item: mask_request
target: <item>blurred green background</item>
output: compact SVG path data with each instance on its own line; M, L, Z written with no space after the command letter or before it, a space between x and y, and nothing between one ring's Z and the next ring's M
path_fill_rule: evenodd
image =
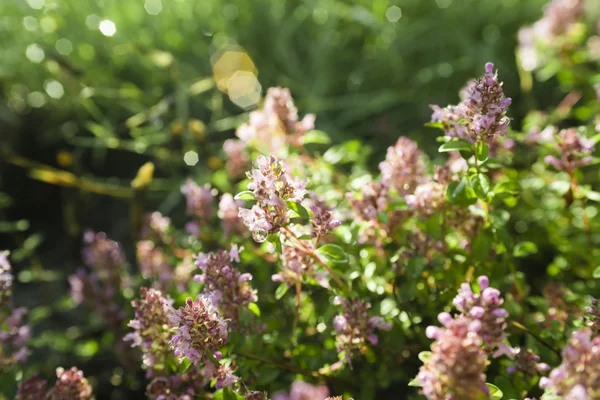
M315 112L317 129L326 131L338 142L359 138L365 146L360 147L374 166L384 157L385 149L401 135L410 136L432 155L437 132L422 126L431 117L428 105L455 103L460 89L471 78L480 74L486 61L495 62L508 95L513 98L513 126L517 130L526 110L556 104L560 94L552 80L524 93L515 60L517 29L540 18L544 0L361 0L349 1L315 0L241 1L207 0L1 0L0 13L0 248L21 248L18 258L24 261L16 269L21 283L28 283L28 292L17 291L17 303L32 307L55 300L56 293L67 293L67 283L52 272L71 273L79 264L80 232L87 228L104 231L123 244L131 256L138 206L170 213L184 207L178 187L187 175L203 183L222 173L222 145L258 98L243 102L214 83L240 69L256 75L263 94L269 86L290 87L301 115ZM67 344L42 335L33 358L44 362L50 371L63 362L73 364ZM156 165L155 177L147 191L132 191L131 182L140 167L150 160ZM60 329L66 322L53 318L35 327L39 330ZM100 375L103 359L95 356L95 365L86 365L86 375ZM199 154L199 163L188 166L183 157L189 150ZM50 310L43 310L31 318L43 320ZM90 349L83 347L74 351L83 358Z

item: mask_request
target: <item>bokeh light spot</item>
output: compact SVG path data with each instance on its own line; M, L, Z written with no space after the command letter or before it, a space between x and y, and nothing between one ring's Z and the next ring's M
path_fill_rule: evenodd
M102 34L108 37L113 37L116 32L116 25L111 20L105 19L100 22L99 27L100 30Z
M320 25L324 25L327 22L328 18L328 12L326 9L322 8L316 8L313 12L313 19L316 23Z
M36 108L41 108L46 102L46 100L42 92L36 91L34 91L36 92L32 92L27 95L27 101L30 106Z
M47 92L49 96L55 99L60 99L64 94L64 90L63 85L59 82L55 80L47 80L44 86L45 91Z
M226 20L234 20L238 17L239 13L238 7L236 5L232 4L228 4L223 7L223 15Z
M388 8L386 12L386 18L387 18L389 22L395 22L399 21L402 16L402 11L400 7L393 5Z
M73 46L71 42L67 39L63 38L56 40L56 44L55 47L59 54L67 56L67 55L71 54L73 50Z
M197 153L193 151L189 151L185 153L184 158L184 162L189 166L194 166L198 163L199 159L199 157Z
M86 17L86 21L85 22L89 30L98 30L100 24L102 20L101 19L98 15L94 14L91 14Z
M26 56L31 62L36 63L41 63L45 58L45 53L41 46L38 46L40 45L34 43L29 45L26 50Z
M29 31L34 31L38 29L39 27L38 19L32 16L27 16L23 18L23 26Z
M157 15L161 13L163 9L162 3L161 0L146 0L145 3L144 7L147 13L151 15Z
M36 9L41 9L44 7L45 1L43 0L27 0L27 3L31 8Z
M438 7L444 9L450 7L451 3L452 5L452 0L436 0Z
M252 60L248 55L240 46L232 45L224 45L210 58L213 65L213 76L218 88L223 92L227 92L229 79L238 71L248 71L257 77L257 70Z
M40 21L40 25L43 31L47 33L51 33L55 31L58 27L57 23L53 17L49 16L43 16Z
M257 105L260 100L262 87L254 73L247 71L236 71L227 82L227 90L230 100L235 104L244 109L249 109Z

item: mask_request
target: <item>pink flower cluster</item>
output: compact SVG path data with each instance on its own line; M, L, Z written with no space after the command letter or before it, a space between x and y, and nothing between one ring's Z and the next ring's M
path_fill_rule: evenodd
M48 391L47 384L47 380L39 379L36 374L20 383L18 389L16 396L16 400L38 400L45 399Z
M566 399L579 400L592 400L600 398L600 335L593 337L591 329L583 328L573 333L568 344L562 351L562 361L561 365L551 371L548 378L542 378L540 381L540 386L553 393Z
M220 348L226 344L228 335L227 324L220 314L211 297L204 294L198 296L195 300L188 298L185 306L171 312L169 316L170 322L175 328L176 333L171 340L175 356L187 359L196 365L204 364L203 374L208 378L215 378L219 386L229 386L236 382L238 378L233 375L227 367L217 364L222 357Z
M4 311L0 311L0 316L3 322L0 326L0 373L16 363L20 363L26 360L28 353L26 344L30 336L30 327L26 325L24 320L27 312L26 308L17 308L11 311L9 315L4 315Z
M251 112L249 118L249 122L240 126L235 134L245 143L252 143L267 153L278 153L281 148L288 142L295 145L299 143L300 139L305 132L314 129L315 116L311 114L306 115L302 120L299 120L297 108L295 106L289 89L277 87L268 89L264 104L263 109Z
M218 209L218 217L222 220L221 225L225 235L227 238L233 234L241 234L246 231L243 221L239 216L239 209L243 204L243 200L235 200L231 194L225 192L222 196L219 202Z
M505 354L512 356L513 350L503 342L506 338L505 329L507 325L506 320L508 316L508 312L500 306L504 303L500 293L496 288L489 287L489 279L485 276L480 276L478 279L480 293L474 293L469 283L463 283L456 297L454 298L453 303L466 319L471 320L474 327L483 340L486 347L490 350L497 348L498 349L494 354L495 357Z
M573 173L576 169L591 163L593 159L590 155L594 150L594 144L592 140L582 137L574 127L560 131L555 137L557 148L560 154L560 158L553 156L546 156L544 161L558 170L569 173Z
M240 307L247 307L249 303L257 301L256 291L247 283L252 279L252 275L248 273L241 273L232 263L240 261L239 252L244 250L236 245L233 245L230 251L222 251L214 253L198 253L195 263L203 273L195 276L194 281L205 283L205 291L215 302L224 317L231 320L236 324L239 319L239 311Z
M211 216L214 210L214 204L213 204L216 193L216 191L207 184L202 187L198 186L193 180L188 179L185 184L181 188L181 193L186 197L187 211L188 215L198 220L198 222L206 222Z
M324 385L313 385L304 381L296 380L291 385L289 394L280 392L273 395L273 400L325 400L330 394L328 387Z
M146 394L150 400L193 400L198 393L207 385L209 380L202 375L198 369L190 368L189 370L180 375L161 376L153 379L146 387Z
M26 345L30 335L30 327L24 322L27 311L25 308L13 308L12 299L12 287L13 277L11 272L12 268L8 259L9 251L0 251L0 375L8 368L17 363L23 362L29 354Z
M158 290L141 287L140 292L140 298L131 302L135 310L135 318L128 323L128 326L134 329L134 332L127 334L123 339L132 342L132 347L139 347L143 355L142 356L143 367L148 369L148 375L153 375L155 371L163 371L167 366L167 361L172 352L170 345L171 330L169 316L171 309L172 300L166 297Z
M0 311L5 308L10 307L12 294L12 287L13 277L11 271L11 267L10 263L8 259L9 251L0 251Z
M315 278L323 287L330 287L326 278L326 274L322 274L315 271L315 262L307 253L292 246L283 246L281 258L282 268L279 273L272 275L272 280L275 282L285 282L288 286L292 286L298 282L302 282L303 277L308 277Z
M542 66L545 61L545 55L540 51L549 46L553 47L556 46L560 47L564 41L562 38L564 34L570 31L581 18L584 14L584 0L553 0L545 6L543 17L532 25L521 29L518 34L519 44L518 52L519 60L525 70L532 71Z
M298 179L293 180L287 173L282 162L273 156L267 157L261 155L257 158L256 167L246 174L251 181L248 187L253 193L257 203L251 209L239 208L239 215L243 220L245 225L252 231L253 237L257 242L264 242L269 233L277 232L288 220L287 213L289 207L287 201L300 203L307 192L305 188L306 182Z
M341 305L343 309L343 313L334 317L333 321L333 325L336 332L336 342L338 353L344 353L344 358L348 363L354 354L360 352L362 348L367 342L377 346L378 341L378 337L374 330L390 330L393 325L378 316L368 317L367 311L372 305L357 298L350 300L337 296L334 303Z
M524 374L525 376L530 377L537 375L541 372L548 371L550 367L545 363L540 362L540 357L531 350L530 349L524 350L520 348L514 349L514 366L508 367L507 372L511 374L513 373L520 372Z
M435 340L431 347L431 354L424 363L418 374L418 380L422 388L423 395L429 400L469 399L489 398L489 390L485 384L486 380L485 371L488 356L482 347L483 341L479 331L482 325L465 316L459 316L453 319L448 313L441 313L438 318L443 328L429 326L426 332L428 337Z
M385 160L378 165L382 176L382 183L387 186L393 188L399 193L404 194L414 189L424 178L426 174L425 165L422 154L415 142L405 137L400 137L395 145L388 148Z
M483 76L469 83L465 90L465 98L459 105L450 105L444 108L435 105L431 106L433 110L432 121L441 123L447 137L456 137L474 142L479 141L491 141L498 136L507 136L509 119L506 115L506 111L512 100L504 96L503 85L498 79L497 72L495 72L493 63L486 63L485 72Z
M125 316L122 303L119 299L122 290L127 287L125 258L122 249L118 243L109 239L104 232L96 233L89 231L84 234L85 245L81 252L84 262L91 272L87 272L82 268L68 278L71 288L71 295L77 304L84 302L92 309L100 313L105 321L111 328L119 329L122 321Z
M92 398L92 387L84 376L83 372L75 367L68 370L60 367L56 369L57 380L55 386L48 392L47 399L50 400L84 400Z

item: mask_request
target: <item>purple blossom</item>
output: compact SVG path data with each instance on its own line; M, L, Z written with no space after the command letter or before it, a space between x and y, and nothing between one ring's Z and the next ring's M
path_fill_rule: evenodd
M489 286L489 280L485 275L478 278L480 293L474 293L469 283L463 283L456 297L454 298L453 303L466 319L479 323L480 328L478 330L487 348L491 350L497 347L497 351L494 354L495 357L504 354L512 356L513 350L502 342L506 339L505 329L507 325L506 320L508 313L505 309L501 307L503 300L498 290Z
M368 343L373 345L377 345L379 337L375 334L375 330L391 330L392 324L384 320L378 316L369 317L367 311L371 307L369 303L364 302L357 298L351 300L347 300L338 296L335 300L336 304L342 305L343 313L334 317L333 323L336 334L336 345L339 353L343 352L345 361L350 362L352 355L361 352L362 348Z
M92 387L84 376L83 372L75 367L68 370L60 367L56 369L57 380L55 385L49 392L47 399L52 400L81 400L90 399L92 396Z
M413 194L406 195L405 198L407 205L419 215L429 216L435 212L439 211L444 207L449 205L449 204L446 198L446 187L438 182L433 181L429 181L416 187Z
M399 193L403 194L415 188L417 184L423 181L426 173L423 156L415 142L405 137L400 137L395 145L388 148L385 160L378 165L382 176L382 183L388 186L396 189Z
M187 211L188 215L195 218L203 222L210 218L214 210L213 202L216 195L216 190L212 189L208 183L202 187L198 186L193 180L189 179L185 183L181 188L181 193L186 197Z
M483 76L469 83L463 91L463 101L456 106L452 105L442 109L438 106L430 106L433 110L432 121L441 123L447 137L456 137L474 142L483 140L490 142L498 136L507 136L509 119L506 115L506 111L512 100L504 96L503 85L498 79L497 72L495 72L493 63L486 63L485 72Z
M11 265L8 259L9 251L0 251L0 312L5 308L9 307L11 303L13 277L11 271Z
M220 200L218 208L218 217L222 220L221 225L223 229L225 236L229 237L232 233L240 234L245 231L243 220L238 216L240 207L244 204L242 200L235 200L231 194L225 192Z
M202 393L203 388L209 383L209 379L203 376L200 370L195 368L191 368L180 375L159 376L154 378L146 387L146 394L150 400L193 400L196 394Z
M248 304L257 300L256 291L252 288L248 282L252 279L252 275L248 273L243 274L234 266L234 262L240 262L239 254L243 249L233 245L230 251L221 251L213 253L198 253L195 265L202 271L202 275L195 275L194 280L205 284L205 291L215 299L215 303L218 307L225 318L232 320L233 323L237 324L239 319L239 309L249 306Z
M47 395L48 390L47 385L47 381L40 379L35 375L23 381L19 384L18 391L16 395L16 400L38 400L45 399Z
M284 393L277 393L273 396L273 400L324 400L328 397L330 393L328 387L324 385L313 385L309 383L302 381L297 380L293 382L291 386L289 396Z
M559 158L550 155L545 157L544 161L558 170L571 174L577 169L592 162L594 158L589 155L594 151L594 144L592 140L582 137L575 128L570 128L561 131L555 136L556 146L559 152Z
M121 280L121 273L125 265L125 255L119 243L109 239L104 232L95 233L91 231L87 231L84 235L84 246L82 250L82 256L84 264L95 272L102 280L114 285L118 286Z
M0 373L14 364L24 362L29 353L26 347L26 344L30 336L30 328L24 321L27 310L24 308L16 308L7 316L0 314L4 319L3 323L0 326Z
M525 27L520 30L518 36L519 41L518 58L523 68L528 71L532 71L539 68L544 65L549 55L553 53L553 48L560 46L565 42L562 38L565 34L572 30L576 24L584 14L584 0L552 0L545 6L543 17L530 26Z
M241 140L229 139L223 143L223 149L227 157L226 166L226 170L231 177L243 177L250 161L245 149L245 145Z
M124 340L132 342L132 347L138 347L143 355L143 367L150 370L150 375L155 371L161 371L167 368L167 361L172 352L169 343L171 331L169 315L171 308L172 300L164 296L159 290L143 288L140 289L140 298L131 302L135 310L135 318L128 323L128 326L134 329L134 332L130 333L125 336Z
M600 336L593 337L590 329L586 328L582 328L572 334L568 344L562 351L562 363L556 368L551 371L548 378L542 378L539 385L544 389L552 391L555 395L574 400L591 400L600 397Z
M418 374L418 380L422 387L423 395L429 400L469 399L489 398L489 391L485 384L486 380L485 371L487 356L482 347L482 340L478 330L478 326L473 324L471 320L463 316L452 319L448 313L441 313L439 319L443 326L442 328L430 327L426 330L429 337L435 340L431 347L431 356L425 361Z
M281 148L287 143L298 145L300 144L300 139L305 132L314 129L315 116L311 114L306 115L302 120L299 120L297 108L295 106L289 89L277 87L273 87L268 89L264 104L263 109L251 112L249 118L249 122L240 126L235 134L244 142L253 144L265 152L270 153L278 153Z
M227 329L227 324L220 314L211 297L206 294L201 294L195 300L188 298L184 306L176 310L172 309L169 315L170 324L174 326L176 333L171 340L171 344L175 351L175 355L180 358L186 358L195 364L206 364L211 363L211 354L218 358L219 350L227 341L228 334Z
M311 193L312 204L309 206L313 214L311 220L311 226L312 230L311 235L313 237L321 237L326 234L331 230L341 225L340 221L333 218L332 211L327 205L326 203L317 198L315 194Z
M306 182L298 179L293 180L287 173L282 162L273 157L258 156L256 163L256 167L246 174L251 181L247 188L252 191L258 203L250 209L239 208L239 215L243 220L245 225L252 231L254 239L258 242L263 242L271 232L275 232L288 221L287 213L289 206L285 203L289 201L300 203L307 192L305 188Z
M171 229L171 219L163 215L159 212L155 211L147 215L145 218L144 224L141 230L140 237L146 240L151 240L157 243L164 244L169 244L172 240L169 234L169 230Z
M530 349L524 350L520 348L516 348L514 351L514 362L513 366L507 368L507 372L512 374L513 373L520 372L528 377L532 377L549 370L549 366L547 364L540 362L540 357L531 350Z
M594 334L600 334L600 308L598 299L592 297L590 300L591 305L587 308L585 318L587 327L591 329Z
M146 279L153 279L157 278L159 282L163 284L171 281L174 272L168 260L163 248L155 245L155 243L149 240L143 240L138 242L136 246L138 265L142 276Z
M314 275L314 262L311 257L291 246L284 246L282 250L281 260L282 262L282 268L280 272L272 276L272 280L275 282L284 282L290 286L291 286L298 282L302 282L303 275L310 276Z

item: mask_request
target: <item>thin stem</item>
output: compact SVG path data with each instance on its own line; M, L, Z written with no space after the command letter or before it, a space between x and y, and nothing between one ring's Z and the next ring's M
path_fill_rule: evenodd
M510 321L511 324L515 327L529 334L530 335L539 342L560 357L561 353L551 345L545 341L540 337L534 333L529 329L527 327L516 321Z
M236 355L246 358L256 360L275 367L285 370L301 374L305 376L315 377L316 378L322 376L318 372L305 369L291 365L278 362L256 355L243 352L237 352Z
M336 272L332 270L320 256L312 249L306 248L291 229L284 227L283 230L291 237L296 240L296 248L310 257L319 264L325 268L340 287L346 286L342 280Z

